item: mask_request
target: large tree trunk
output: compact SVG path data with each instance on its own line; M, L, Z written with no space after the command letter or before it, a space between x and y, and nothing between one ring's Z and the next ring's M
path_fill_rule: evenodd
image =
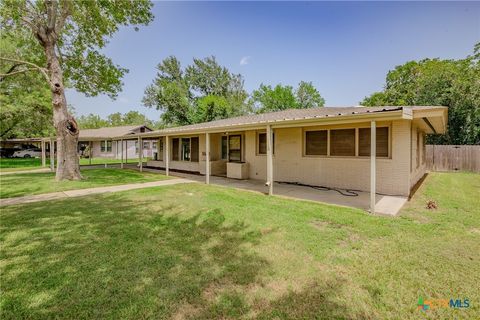
M44 45L47 61L47 67L50 77L50 85L52 94L53 114L53 120L57 138L57 161L56 180L78 180L82 179L79 164L79 157L77 151L78 139L79 131L78 126L73 116L69 114L67 107L67 102L65 96L65 90L63 80L63 73L57 56L54 49L54 45L48 43Z

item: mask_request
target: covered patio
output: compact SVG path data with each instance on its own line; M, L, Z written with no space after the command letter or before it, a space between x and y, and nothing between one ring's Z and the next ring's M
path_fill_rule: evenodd
M370 198L370 193L368 192L339 189L318 189L306 186L274 182L273 185L275 191L275 195L295 199L306 200L356 208L364 210L369 210ZM246 180L233 179L219 176L210 176L209 183L215 185L236 188L244 190L268 194L269 188L263 181L250 179ZM407 202L408 198L399 196L391 196L376 194L375 214L394 216L399 212L403 205ZM206 178L204 175L181 172L170 170L169 175L183 178L204 183ZM162 169L142 166L142 171L153 172L161 174L166 174L166 170ZM123 168L135 169L140 170L140 165L124 164Z

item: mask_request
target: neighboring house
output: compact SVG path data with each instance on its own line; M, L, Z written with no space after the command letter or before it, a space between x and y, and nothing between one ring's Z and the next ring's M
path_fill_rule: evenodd
M143 139L156 139L159 144L157 160L148 161L147 166L207 174L207 149L210 150L209 168L210 174L236 178L265 180L270 185L274 181L297 182L306 184L369 191L371 185L376 186L376 193L408 196L413 187L425 173L425 134L445 133L447 121L447 107L400 106L396 107L362 107L294 109L271 113L245 116L185 126L134 134ZM371 157L371 133L375 124L376 157ZM272 133L272 147L268 148L267 131ZM208 135L210 144L205 143Z
M127 126L107 127L95 129L81 129L79 136L79 151L82 156L96 158L106 158L121 159L122 155L122 142L123 144L123 157L130 159L139 157L139 147L137 138L132 138L132 135L153 131L145 125L135 125L133 126ZM142 145L143 157L153 158L157 150L157 140L143 140ZM123 137L125 140L121 140Z

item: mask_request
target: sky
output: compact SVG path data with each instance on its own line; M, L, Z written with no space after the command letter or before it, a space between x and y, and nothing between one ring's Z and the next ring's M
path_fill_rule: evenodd
M153 9L155 17L153 22L134 31L133 27L125 27L118 31L102 51L117 64L130 70L124 78L123 90L115 101L106 96L88 97L73 90L67 91L67 102L74 107L78 115L93 113L105 117L111 113L137 110L153 120L159 120L161 111L144 107L141 102L145 89L155 77L157 64L170 55L176 56L185 67L194 59L214 55L219 63L233 72L242 74L245 81L245 89L250 93L262 83L272 85L281 84L296 87L301 80L312 82L326 100L326 106L354 106L371 93L382 90L387 72L395 67L408 61L426 58L457 59L463 58L472 53L474 44L480 41L480 2L155 2Z

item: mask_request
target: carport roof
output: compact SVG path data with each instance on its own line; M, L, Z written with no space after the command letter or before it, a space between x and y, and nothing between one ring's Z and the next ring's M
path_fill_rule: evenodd
M80 129L79 138L80 141L100 139L109 139L115 137L126 136L131 135L136 133L134 131L143 127L151 131L151 129L144 125L132 125L128 126L105 127L96 129Z

